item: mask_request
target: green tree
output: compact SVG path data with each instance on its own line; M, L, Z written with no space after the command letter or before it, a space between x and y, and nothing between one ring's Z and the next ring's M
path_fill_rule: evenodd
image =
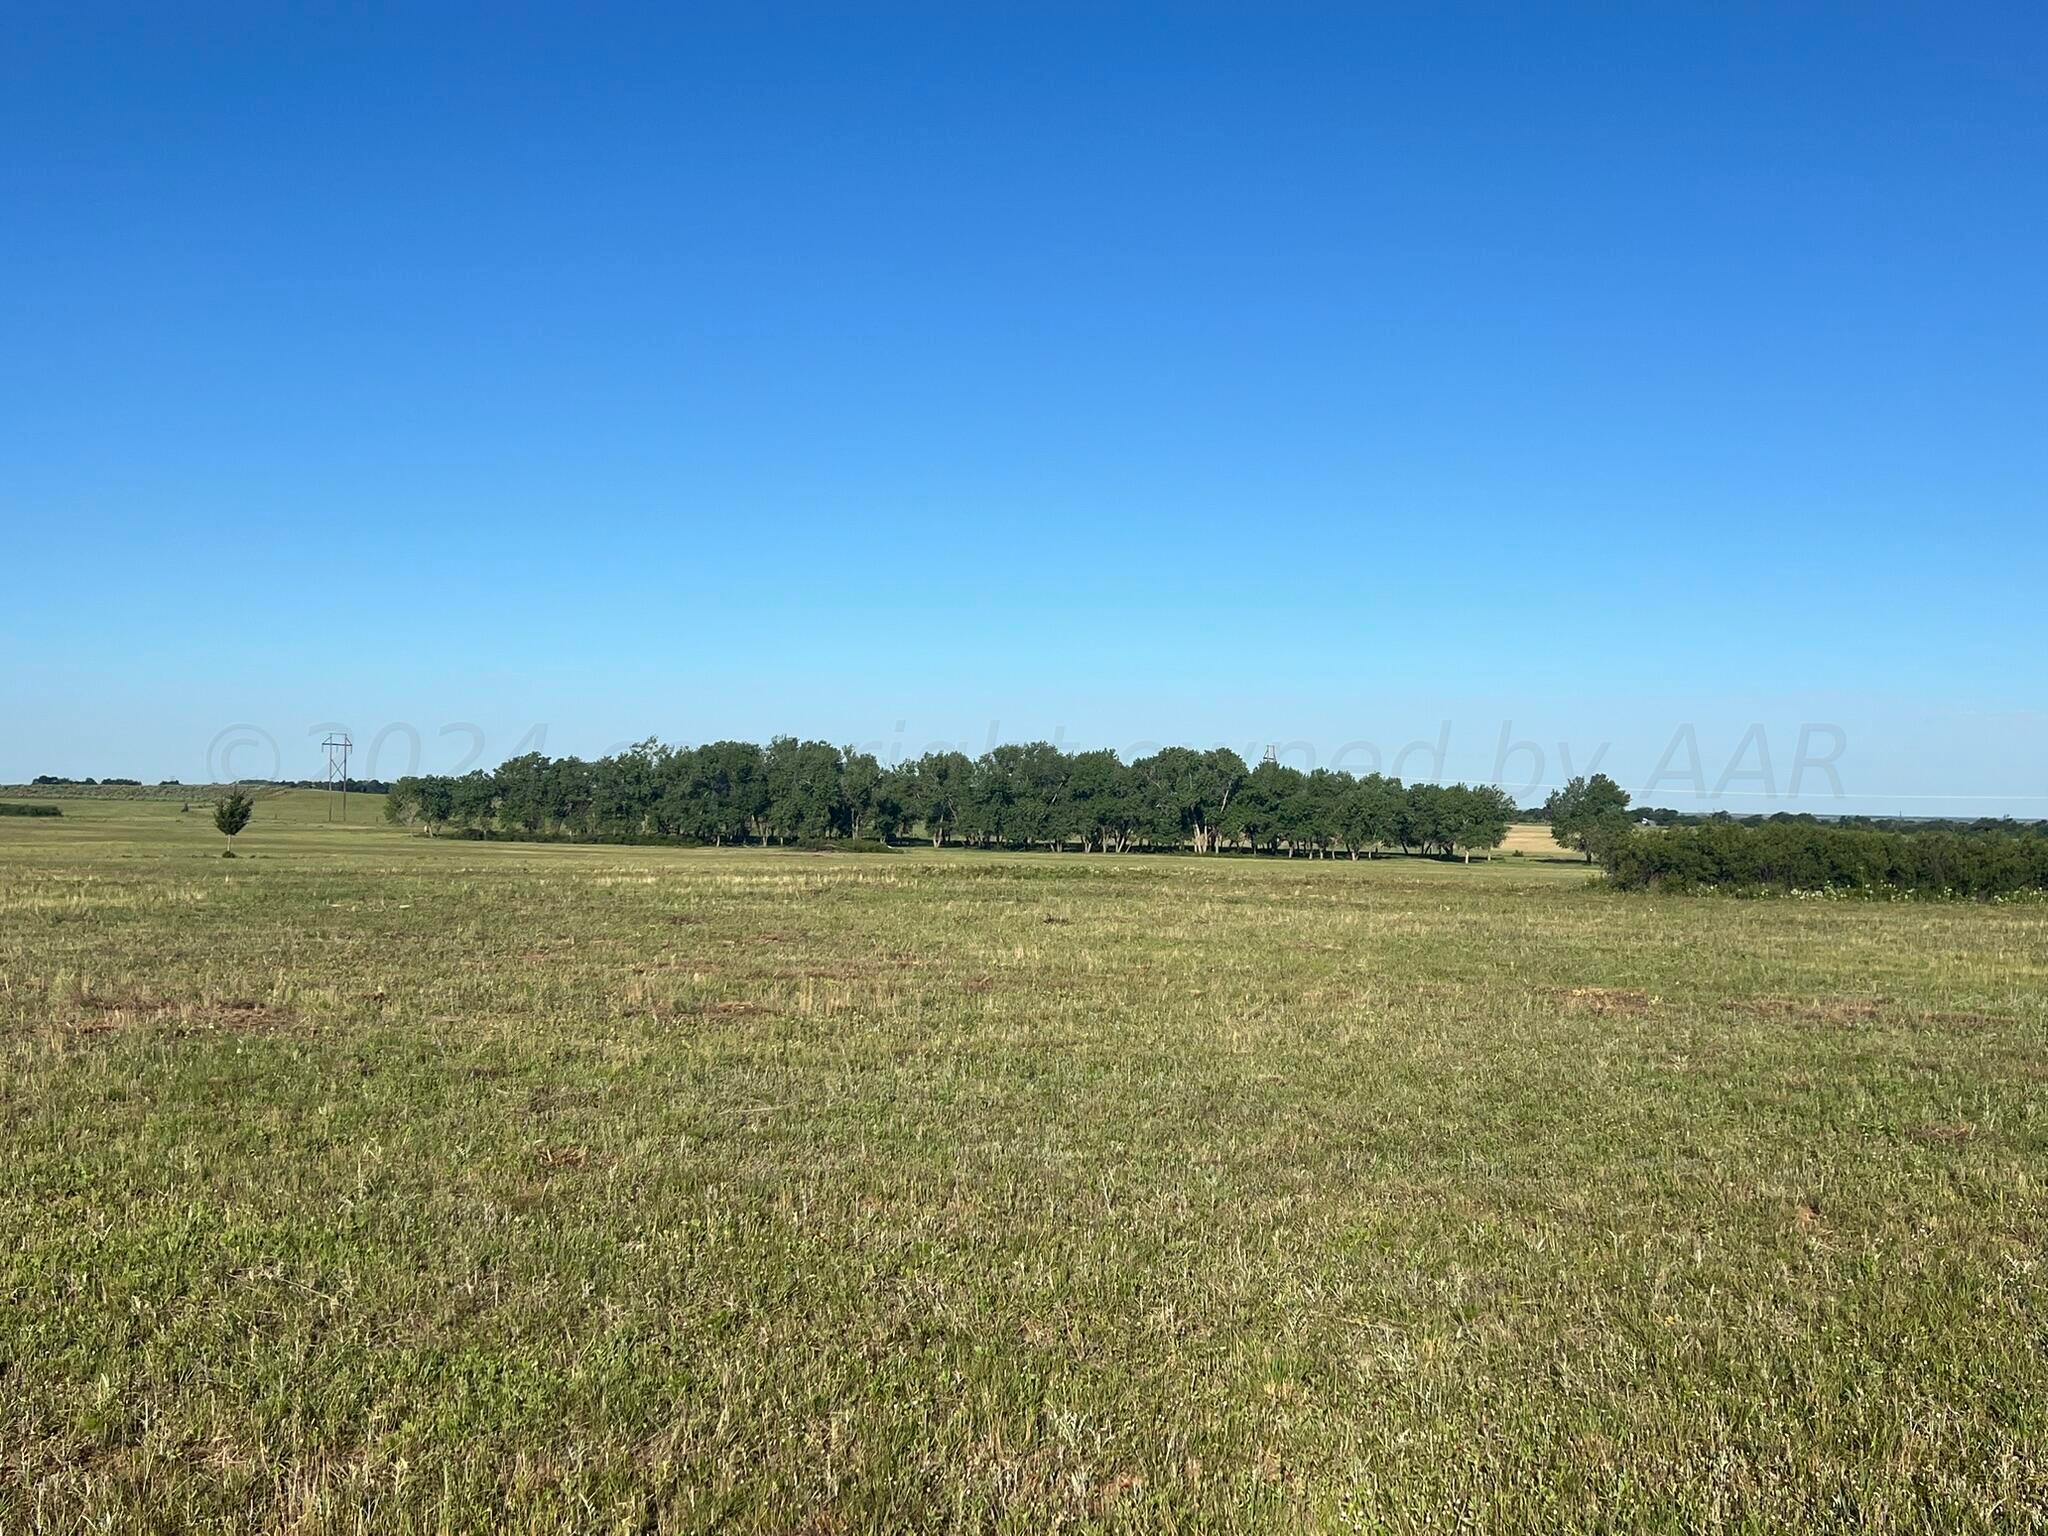
M905 788L904 805L909 817L919 822L934 848L940 848L956 830L974 787L975 764L961 752L931 752L906 767L903 774Z
M1355 861L1362 848L1375 858L1381 847L1395 840L1400 824L1402 790L1399 781L1373 772L1352 783L1345 791L1338 805L1338 831L1342 844Z
M753 743L720 740L681 755L678 781L672 791L676 801L673 813L677 830L720 846L745 841L764 817L769 802L761 748Z
M904 767L896 767L883 772L871 794L869 804L870 827L873 836L885 842L892 841L901 834L910 815L908 807L909 782Z
M513 758L500 765L495 774L498 815L508 830L536 833L550 820L549 759L536 752Z
M229 846L222 856L234 858L233 839L248 825L253 813L253 800L241 789L233 789L214 802L214 824L229 840Z
M1551 825L1553 839L1561 846L1582 853L1589 864L1602 847L1627 830L1630 795L1605 774L1575 777L1547 798L1544 809Z
M843 811L843 829L849 837L860 837L865 830L885 840L890 832L880 824L886 820L886 811L880 800L886 776L876 757L849 746L842 750L840 795Z
M1474 851L1495 849L1504 841L1516 811L1512 796L1496 785L1455 785L1445 792L1445 834L1450 851L1461 853L1468 864Z
M841 792L842 759L838 748L828 742L783 736L772 741L763 761L768 791L767 821L784 840L826 837L842 817Z
M1246 774L1213 825L1212 834L1233 838L1242 837L1253 852L1287 842L1291 854L1297 841L1307 839L1315 829L1315 813L1307 797L1308 777L1300 770L1268 760Z
M1134 763L1131 769L1143 827L1150 840L1169 846L1189 841L1197 853L1215 852L1219 827L1248 776L1244 763L1234 751L1219 747L1202 753L1186 747L1168 747Z
M1002 840L1008 818L1011 793L1011 768L1016 748L1007 744L995 748L974 760L955 803L957 836L973 845L985 845Z
M1105 749L1078 753L1069 760L1068 791L1059 823L1061 834L1079 837L1085 849L1123 850L1132 820L1129 805L1130 772L1113 751Z
M498 782L493 775L479 768L451 781L453 819L465 826L487 828L496 815Z
M1425 853L1450 851L1451 814L1445 786L1420 781L1409 786L1404 795L1396 827L1396 838L1404 849L1415 848Z

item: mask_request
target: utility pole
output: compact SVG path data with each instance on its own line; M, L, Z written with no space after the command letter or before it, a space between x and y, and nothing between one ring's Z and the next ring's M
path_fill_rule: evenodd
M340 801L340 820L345 823L347 819L347 797L349 754L353 743L347 733L336 733L329 736L321 743L326 752L326 785L331 792L339 785ZM328 820L335 820L333 802L329 801Z

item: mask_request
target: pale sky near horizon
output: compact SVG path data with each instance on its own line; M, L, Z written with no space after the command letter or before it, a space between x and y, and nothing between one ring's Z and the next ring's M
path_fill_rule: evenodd
M1405 769L1527 792L1596 764L1655 804L2048 816L2048 11L2035 6L876 6L192 8L33 3L12 8L0 54L0 641L0 776L317 776L319 733L346 724L365 772L441 771L531 748L595 755L624 742L804 734L893 753L1046 737L1070 746L1222 743L1324 764Z

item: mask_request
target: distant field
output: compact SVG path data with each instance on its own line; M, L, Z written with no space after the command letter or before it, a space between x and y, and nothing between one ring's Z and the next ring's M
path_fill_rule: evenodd
M211 825L213 801L228 791L225 786L115 788L99 796L71 786L0 787L0 799L29 803L44 799L61 803L65 822L91 829L99 838L132 841L138 852L174 846L209 846L216 855L227 844ZM244 853L263 851L264 828L322 826L342 815L340 797L327 791L258 787L246 791L255 802L254 819L236 846ZM348 831L373 830L395 836L383 823L383 795L351 793L347 797Z
M0 1531L1733 1530L1993 1531L2048 1525L2048 915L2042 907L1659 899L1606 893L1575 863L1508 857L1481 863L637 850L424 840L382 826L371 798L345 828L310 790L265 797L230 864L202 803L70 801L60 821L0 820Z
M0 787L0 796L17 799L36 798L67 800L78 799L98 801L181 801L192 798L213 798L226 792L231 786L201 784L185 785L145 784L133 785L28 784ZM242 786L254 797L290 792L266 786Z
M1556 859L1579 863L1583 862L1583 856L1562 847L1554 840L1551 827L1546 823L1515 823L1510 826L1506 841L1497 852L1498 856L1519 855L1526 858Z

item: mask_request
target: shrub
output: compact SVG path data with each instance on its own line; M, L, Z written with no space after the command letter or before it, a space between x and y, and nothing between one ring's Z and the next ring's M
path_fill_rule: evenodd
M1714 823L1634 831L1607 847L1602 857L1612 882L1624 888L1739 892L1837 891L1984 898L2048 889L2048 842L1991 832L1887 832L1844 829L1813 822L1786 820L1756 824Z

